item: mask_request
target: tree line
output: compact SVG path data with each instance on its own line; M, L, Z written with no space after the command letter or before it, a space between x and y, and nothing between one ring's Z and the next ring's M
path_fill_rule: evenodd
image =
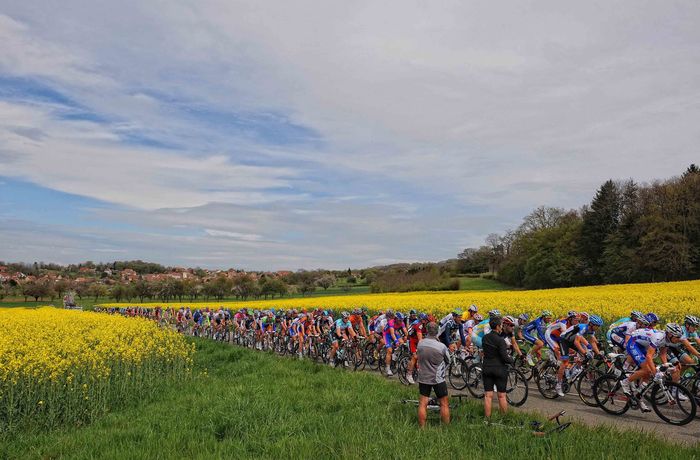
M567 210L555 207L539 207L525 217L519 227L502 235L492 233L486 240L486 244L478 248L467 248L457 256L457 271L464 273L493 272L500 281L511 285L534 289L585 285L668 281L700 278L700 168L693 164L681 176L641 185L632 180L622 181L609 180L600 186L591 203L578 210Z

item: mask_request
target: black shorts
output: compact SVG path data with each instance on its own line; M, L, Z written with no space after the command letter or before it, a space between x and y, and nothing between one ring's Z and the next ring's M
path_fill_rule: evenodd
M432 389L436 392L434 393L438 399L448 396L448 389L445 381L434 385L428 384L419 383L419 389L420 395L426 397L430 397Z
M502 393L506 392L507 386L507 379L508 375L506 370L502 369L497 369L483 368L482 373L483 382L484 386L484 391L493 391L494 385L498 392Z

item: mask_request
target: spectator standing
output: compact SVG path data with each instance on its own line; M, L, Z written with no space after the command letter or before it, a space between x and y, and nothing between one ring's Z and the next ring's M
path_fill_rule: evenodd
M496 387L498 395L499 412L504 415L507 411L506 388L507 387L508 365L512 365L513 361L507 351L507 345L503 337L500 335L502 331L502 318L499 316L494 316L489 319L491 332L485 335L482 342L484 357L482 374L484 387L484 408L486 421L490 421L492 409L493 388Z
M427 415L427 408L431 393L433 390L439 402L441 419L444 424L449 424L450 416L447 385L445 379L445 374L449 360L449 352L447 347L437 339L439 327L435 322L431 322L426 325L427 337L420 341L417 346L418 364L418 378L420 396L418 410L418 421L421 428L425 426Z

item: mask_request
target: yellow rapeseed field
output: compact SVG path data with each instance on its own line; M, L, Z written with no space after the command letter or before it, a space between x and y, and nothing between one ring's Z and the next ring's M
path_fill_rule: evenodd
M179 378L187 374L192 362L193 346L176 332L164 330L151 321L45 307L38 309L0 309L0 431L10 430L18 425L53 426L66 422L79 423L87 421L115 406L145 395L160 382Z
M612 320L628 315L631 309L656 312L666 321L677 320L688 314L700 315L700 281L595 286L531 291L469 291L402 293L316 297L259 301L236 302L160 303L130 304L151 307L160 306L177 307L184 306L217 308L221 306L235 309L244 307L256 309L279 308L311 309L316 308L343 310L365 306L374 311L390 308L403 311L413 308L435 314L445 314L455 308L465 308L474 303L484 312L496 308L501 310L504 314L537 313L543 309L551 310L557 315L562 315L570 310L586 311L600 315L607 320ZM104 306L123 306L126 304L107 304Z

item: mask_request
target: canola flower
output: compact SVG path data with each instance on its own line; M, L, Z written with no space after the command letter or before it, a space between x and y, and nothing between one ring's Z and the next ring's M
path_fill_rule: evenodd
M193 346L177 333L159 328L155 323L142 319L103 315L95 313L62 310L46 307L38 309L0 309L0 431L7 431L17 427L30 425L49 427L65 423L79 423L86 422L114 407L147 395L156 389L160 383L181 378L187 375L192 364Z
M178 308L182 306L193 308L226 308L237 309L245 307L249 309L317 309L347 310L365 306L371 311L389 309L406 311L413 308L438 315L446 314L456 308L466 309L473 303L484 313L492 309L499 309L505 314L516 314L527 313L534 316L544 309L552 310L554 314L563 316L569 310L585 311L599 315L609 321L629 315L630 310L637 309L645 312L654 311L666 321L679 320L686 314L700 315L700 280L677 282L592 286L584 287L523 291L464 291L399 293L335 296L238 302L155 303L127 304L130 306ZM126 304L103 304L108 307L120 307Z

